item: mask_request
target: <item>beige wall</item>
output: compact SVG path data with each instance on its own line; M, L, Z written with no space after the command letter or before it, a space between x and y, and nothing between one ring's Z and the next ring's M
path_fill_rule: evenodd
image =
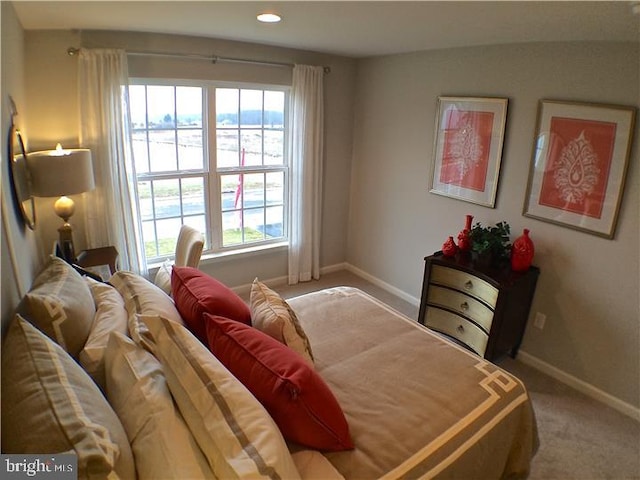
M29 151L54 149L58 142L67 148L79 147L79 123L77 95L77 61L65 53L68 46L77 43L79 37L78 33L67 31L26 31L25 36L25 60L26 116L29 120L29 127L26 133ZM58 236L57 230L64 222L54 214L53 205L56 198L35 198L37 216L36 231L42 245L43 254L52 253L52 247ZM70 221L74 228L74 241L77 252L84 249L86 244L83 194L71 196L76 203L76 211Z
M25 60L24 33L11 3L1 2L1 89L2 95L1 134L1 157L2 167L0 177L2 181L1 188L2 220L1 251L2 251L1 280L2 332L6 327L18 300L30 286L34 273L39 269L42 259L38 255L37 236L25 226L14 205L8 172L7 135L10 126L9 103L8 99L9 95L14 99L18 112L14 124L23 131L28 130L26 110L26 90L24 84L24 68Z
M357 93L348 254L348 262L416 298L420 295L424 257L439 249L447 236L461 231L466 213L485 224L506 220L511 224L514 239L526 226L537 248L534 263L542 269L532 309L548 315L545 329L527 328L522 351L636 408L640 406L639 204L638 127L615 239L609 240L524 217L521 213L531 157L538 101L543 98L639 106L639 46L631 44L567 44L535 44L444 50L363 60L358 65ZM431 165L436 101L442 95L509 97L505 142L496 208L492 209L428 193L428 184Z

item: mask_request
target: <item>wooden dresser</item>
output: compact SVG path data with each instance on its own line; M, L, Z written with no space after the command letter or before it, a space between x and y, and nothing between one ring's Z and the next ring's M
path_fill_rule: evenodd
M533 266L526 272L514 272L508 263L500 267L477 267L469 256L461 255L451 258L443 256L441 252L436 253L425 258L425 268L418 321L429 328L443 334L487 359L492 360L506 353L515 358L522 340L540 270Z

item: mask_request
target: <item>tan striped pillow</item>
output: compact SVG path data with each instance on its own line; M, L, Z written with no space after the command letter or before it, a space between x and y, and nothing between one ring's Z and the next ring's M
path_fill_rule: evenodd
M87 339L93 322L96 310L94 301L89 288L82 277L65 261L54 256L50 256L49 262L41 273L36 277L30 291L24 296L18 308L18 312L75 358L77 358Z
M149 352L118 332L110 335L105 357L107 381L107 395L110 403L118 415L130 440L139 479L198 479L213 478L213 474L205 457L175 405L167 384L160 362Z
M315 363L309 340L298 320L296 314L279 294L268 287L256 278L253 282L250 295L251 325L291 348L302 356L312 367Z
M73 359L56 344L29 323L17 315L10 325L2 346L1 397L1 440L3 453L75 453L78 458L78 478L106 478L114 473L121 479L134 479L136 474L132 454L127 437L117 416L92 380Z
M207 349L200 341L184 327L159 316L142 316L138 319L147 326L151 337L150 341L143 339L154 354L162 363L169 387L181 413L185 419L217 478L268 478L297 479L299 475L280 431L264 408L255 398Z

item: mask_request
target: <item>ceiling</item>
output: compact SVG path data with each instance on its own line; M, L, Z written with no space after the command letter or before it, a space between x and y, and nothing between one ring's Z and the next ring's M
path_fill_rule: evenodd
M474 1L357 1L353 2L333 1L235 1L13 1L14 8L24 29L97 29L171 33L252 42L359 58L364 57L443 48L537 41L640 41L640 15L632 13L634 9L640 10L640 2L621 1L550 1L496 2ZM261 11L278 12L284 19L278 24L259 24L254 17Z

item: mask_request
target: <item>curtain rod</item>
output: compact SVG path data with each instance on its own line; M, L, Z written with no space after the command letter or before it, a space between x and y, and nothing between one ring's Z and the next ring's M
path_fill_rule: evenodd
M146 56L155 57L178 58L201 61L208 61L213 64L220 63L241 63L265 66L280 67L286 67L290 68L295 65L291 63L276 62L247 59L231 57L222 57L214 55L188 54L181 53L159 52L126 51L126 54L132 56ZM73 56L77 55L81 49L70 46L67 50L68 55ZM331 67L325 66L323 68L325 74L331 73Z

